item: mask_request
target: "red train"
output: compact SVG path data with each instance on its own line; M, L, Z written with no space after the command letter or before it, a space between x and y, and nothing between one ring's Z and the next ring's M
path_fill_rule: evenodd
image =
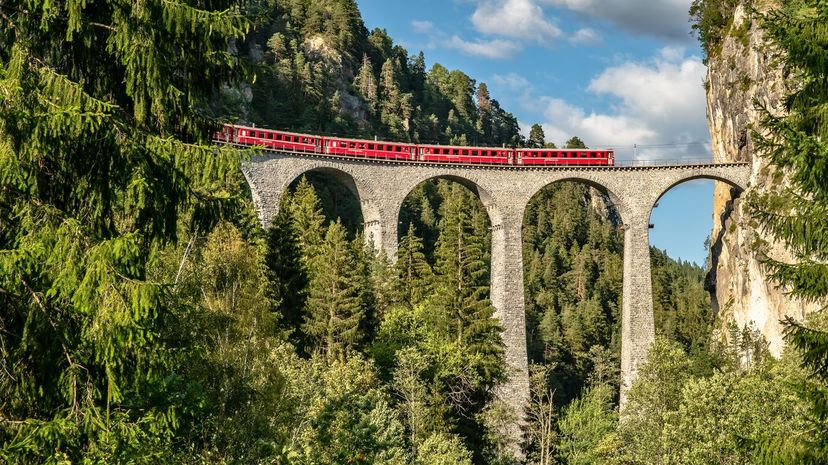
M614 152L610 149L595 150L587 149L548 149L473 147L411 144L384 141L353 139L329 136L318 136L242 126L226 125L223 131L214 135L217 141L297 152L322 154L360 158L468 164L510 165L614 166Z

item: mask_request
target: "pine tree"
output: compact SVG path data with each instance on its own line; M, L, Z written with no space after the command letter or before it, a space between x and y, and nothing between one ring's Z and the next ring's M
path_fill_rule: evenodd
M312 184L303 176L300 180L295 190L288 200L288 206L293 237L296 239L303 265L307 267L323 241L325 217L321 208L320 201Z
M380 101L379 105L381 122L385 125L390 135L397 137L401 137L406 130L411 113L410 97L406 97L406 107L405 116L403 113L403 95L399 87L399 66L395 59L387 59L381 68L379 92Z
M432 271L423 252L423 241L416 235L416 231L412 222L409 226L406 235L401 238L397 253L397 260L394 266L397 277L397 291L398 299L412 307L422 300L429 293L432 280Z
M376 79L371 61L367 54L363 56L363 61L354 82L354 85L359 93L365 100L368 104L370 113L374 113L378 110L379 99Z
M753 212L767 231L794 255L793 262L784 262L765 256L764 261L772 278L795 296L809 301L824 302L828 299L828 66L828 10L824 2L815 0L794 0L783 4L763 17L763 26L772 42L785 53L787 63L799 83L785 100L786 114L778 117L765 109L760 131L753 134L758 149L776 169L775 181L787 180L787 185L777 181L778 187L750 201ZM812 329L788 319L786 323L788 340L802 354L803 364L812 372L813 380L802 386L801 396L811 404L809 434L797 437L771 439L759 447L758 453L765 463L793 464L798 463L828 463L828 333Z
M310 259L310 278L305 320L302 328L312 341L317 352L321 352L330 360L341 358L361 342L363 334L361 323L364 316L361 285L363 280L355 266L355 257L346 237L346 230L337 222L330 225L317 253Z
M453 333L457 344L485 357L481 368L488 374L496 372L498 367L501 348L498 325L493 318L494 309L487 295L488 290L487 271L483 248L484 238L475 234L471 211L460 190L465 188L457 185L453 185L442 206L442 220L440 226L440 234L436 247L435 283L438 300L448 314L450 324L454 328L447 328L448 332Z
M487 114L491 113L492 109L491 97L487 87L486 83L481 82L478 87L476 93L476 99L478 111L482 114Z
M533 148L541 148L545 146L545 135L543 129L541 125L536 123L532 125L527 142L527 146Z
M492 135L493 106L487 84L481 82L476 92L476 98L478 118L477 123L477 129L481 136L487 141L491 141Z
M62 2L10 0L0 4L0 206L0 337L2 376L0 383L0 461L7 463L160 463L172 458L174 433L192 407L177 378L179 357L167 349L185 339L180 321L184 312L160 284L146 278L162 247L176 241L183 211L188 213L187 229L207 231L222 216L233 215L244 203L236 194L239 157L234 150L208 147L210 135L219 125L204 112L221 86L242 75L229 51L231 41L243 38L248 26L234 1L193 2Z
M302 352L304 349L304 338L299 329L302 322L302 310L305 304L306 294L305 290L308 280L307 271L303 265L303 259L298 237L291 221L291 215L288 208L282 208L270 228L267 235L268 245L265 261L269 283L268 290L268 296L276 305L281 318L281 324L285 330L291 334L291 340Z

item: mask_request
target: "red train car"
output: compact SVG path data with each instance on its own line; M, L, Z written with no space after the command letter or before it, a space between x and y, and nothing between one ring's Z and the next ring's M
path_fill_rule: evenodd
M407 144L382 141L376 141L330 137L324 137L324 153L332 155L341 155L365 158L374 158L400 160L414 160L416 156L416 146L412 144Z
M261 146L277 150L320 153L334 155L363 158L467 164L478 164L544 166L614 166L614 152L610 150L568 149L518 149L506 148L430 145L420 145L382 141L318 136L242 126L226 125L223 131L214 135L215 140L240 144Z
M480 147L446 146L438 145L419 145L419 161L454 163L485 164L512 164L514 160L514 150L506 148Z
M518 164L525 165L552 165L575 166L614 166L614 152L610 150L568 149L516 149L516 155L518 160Z
M269 130L257 128L238 126L231 127L232 135L232 140L237 143L247 145L256 145L276 149L294 151L322 153L323 138L316 136L305 134Z

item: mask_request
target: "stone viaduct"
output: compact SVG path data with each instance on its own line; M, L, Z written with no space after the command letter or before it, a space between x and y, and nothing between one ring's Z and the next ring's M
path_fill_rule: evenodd
M655 336L649 248L649 221L652 209L661 196L674 186L689 180L703 178L724 182L740 190L747 189L751 166L741 163L635 167L547 167L454 165L416 162L401 162L333 157L322 155L268 152L254 157L245 163L244 170L261 221L266 227L277 215L282 195L291 183L303 174L312 171L328 173L349 188L360 202L364 219L366 236L376 248L393 257L397 249L399 212L404 199L419 184L432 178L445 178L461 183L477 194L488 212L492 227L491 273L491 299L502 327L509 381L501 388L500 397L521 413L528 400L529 386L524 307L522 228L525 208L532 197L546 186L559 181L578 181L596 188L608 196L619 213L625 232L624 251L622 325L621 402L623 407L626 392L636 377L638 367L646 361L649 347Z

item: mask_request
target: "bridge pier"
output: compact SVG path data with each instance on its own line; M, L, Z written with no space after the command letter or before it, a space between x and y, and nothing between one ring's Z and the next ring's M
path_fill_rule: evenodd
M508 378L506 382L498 387L496 396L510 407L516 416L516 421L508 426L508 430L502 432L514 439L513 452L516 456L522 455L519 446L523 436L522 428L525 423L526 410L530 399L530 384L529 380L524 298L522 243L522 215L511 210L522 210L523 207L504 209L503 216L499 222L492 221L491 280L491 300L495 310L495 316L503 329L502 338L504 345L505 364Z
M627 392L637 377L639 367L646 362L649 349L655 338L650 251L649 244L649 208L640 207L628 211L625 226L623 258L624 262L622 304L622 334L620 404L622 410L625 405Z
M381 212L378 219L370 221L365 220L364 229L365 241L372 245L376 252L383 253L393 262L396 260L396 256L398 244L398 220L396 216L386 212Z

